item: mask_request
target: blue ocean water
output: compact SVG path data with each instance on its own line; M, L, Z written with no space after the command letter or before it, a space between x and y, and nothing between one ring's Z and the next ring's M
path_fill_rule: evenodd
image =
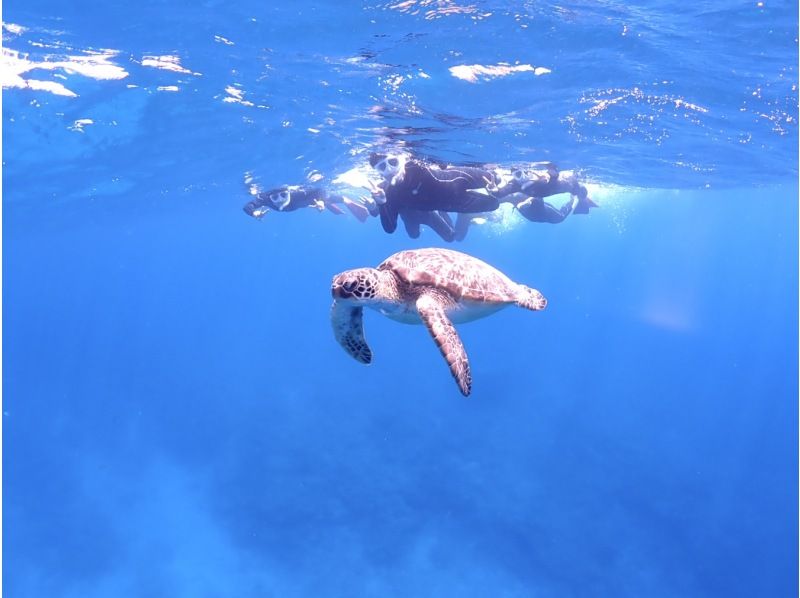
M798 145L797 4L789 2L470 2L419 0L380 2L69 2L11 0L3 6L3 583L7 597L210 596L666 596L795 596L797 592L798 416ZM510 164L549 160L580 172L600 208L553 226L510 219L507 226L474 227L464 242L452 245L543 291L550 303L543 313L510 309L459 328L474 370L473 395L463 400L424 327L401 326L370 311L364 315L375 363L362 367L337 346L329 325L330 277L347 268L374 265L400 249L443 245L429 230L415 241L352 218L309 210L250 219L244 213L246 172L264 186L331 180L387 146L445 161Z

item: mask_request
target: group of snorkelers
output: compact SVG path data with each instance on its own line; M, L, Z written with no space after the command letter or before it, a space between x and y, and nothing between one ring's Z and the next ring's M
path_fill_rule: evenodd
M394 233L401 219L410 238L419 238L421 225L428 226L447 242L464 240L471 223L478 218L490 219L502 202L512 204L521 215L532 222L560 223L571 214L586 214L597 205L588 196L587 190L571 172L561 172L551 163L544 163L541 170L516 169L507 171L475 166L442 166L403 154L371 154L369 164L381 177L379 182L368 181L370 194L359 196L357 200L314 186L285 186L267 191L253 190L254 198L244 206L244 212L256 218L261 218L270 210L285 212L310 207L342 214L345 207L362 223L371 216L378 217L385 232ZM570 199L559 208L543 200L547 197L566 193L570 194Z

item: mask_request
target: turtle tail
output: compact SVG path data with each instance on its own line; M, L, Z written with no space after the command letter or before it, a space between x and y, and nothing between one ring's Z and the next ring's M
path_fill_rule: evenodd
M537 290L520 284L518 296L516 303L519 307L535 311L542 310L547 306L547 299Z

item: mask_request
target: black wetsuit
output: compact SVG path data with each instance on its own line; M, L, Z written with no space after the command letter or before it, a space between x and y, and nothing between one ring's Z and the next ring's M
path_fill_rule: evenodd
M454 239L454 232L452 220L446 212L403 209L399 214L409 238L415 239L420 236L420 226L424 224L428 226L442 238L445 242L452 242Z
M573 200L571 199L559 209L546 202L540 197L534 197L517 205L517 208L521 215L533 222L549 223L556 224L561 222L569 216L573 209Z
M287 212L294 211L298 209L315 205L317 201L324 201L328 199L327 193L324 189L315 187L306 187L290 188L285 186L270 190L258 193L255 199L244 206L243 210L252 216L256 209L263 207L279 211ZM283 192L289 192L289 202L281 207L280 203L277 203L271 198Z
M463 241L467 234L469 227L472 222L473 214L459 213L456 218L454 229L454 241Z
M474 167L456 167L438 168L416 160L409 160L405 165L402 179L394 184L384 183L382 187L386 201L380 208L381 225L388 234L396 230L398 216L406 210L454 212L459 213L476 213L492 211L499 207L499 201L497 197L482 191L498 182L494 173L485 169Z
M563 193L569 193L577 196L582 199L587 196L587 189L578 182L573 174L565 178L561 178L559 174L557 173L548 177L543 177L521 184L514 180L504 187L498 195L505 196L512 193L519 192L523 193L528 196L542 198Z
M534 222L553 223L560 223L575 210L576 213L588 213L588 207L596 205L588 197L587 189L578 182L573 174L562 179L557 170L551 169L549 175L523 183L513 180L497 192L497 196L502 199L512 194L521 193L531 199L517 204L518 211L527 219ZM567 193L578 198L577 205L571 199L559 209L544 201L544 197ZM581 209L585 205L585 210Z
M343 213L340 207L334 204L344 201L344 197L337 195L329 195L325 189L317 187L290 187L285 186L258 193L253 201L247 203L243 208L248 215L253 216L256 210L263 207L282 212L289 212L308 207L317 206L321 201L326 208L337 214ZM272 199L284 192L289 193L289 202L282 205Z

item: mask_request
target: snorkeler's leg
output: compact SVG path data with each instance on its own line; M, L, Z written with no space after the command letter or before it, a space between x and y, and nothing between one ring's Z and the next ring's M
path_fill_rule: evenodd
M442 238L445 242L452 242L454 239L454 231L452 222L449 216L446 212L436 211L431 212L426 212L422 223L427 225Z
M545 202L542 198L532 197L516 206L521 215L532 222L553 223L560 223L565 219L566 215L549 204Z
M577 201L573 210L573 214L588 214L591 208L599 207L597 203L596 203L588 197L588 192L584 186L577 183L573 194L577 196Z
M331 194L326 197L325 202L328 208L335 213L340 214L344 213L338 205L334 209L333 204L343 204L346 206L353 216L357 218L360 222L364 222L368 218L370 214L366 206L358 202L352 200L342 195L336 194Z
M459 213L456 218L455 231L454 240L459 241L463 241L467 234L470 225L472 221L472 215L465 213Z
M341 215L344 214L343 210L337 205L328 201L325 201L324 204L327 209L333 213L337 215Z
M574 208L577 203L577 197L570 196L569 200L563 204L559 211L562 215L562 220L569 216L573 211Z
M365 222L370 215L368 208L362 204L354 201L348 198L342 197L342 202L357 219L361 222Z
M403 222L406 232L410 238L417 239L420 235L420 223L419 214L413 210L405 210L400 213L400 217Z
M398 211L390 203L386 203L382 205L381 204L379 212L381 224L385 232L391 234L396 230L397 226Z
M544 208L542 212L542 218L541 222L555 224L563 222L572 210L572 205L570 201L569 205L569 209L565 212L562 210L557 209L549 203L543 202Z

